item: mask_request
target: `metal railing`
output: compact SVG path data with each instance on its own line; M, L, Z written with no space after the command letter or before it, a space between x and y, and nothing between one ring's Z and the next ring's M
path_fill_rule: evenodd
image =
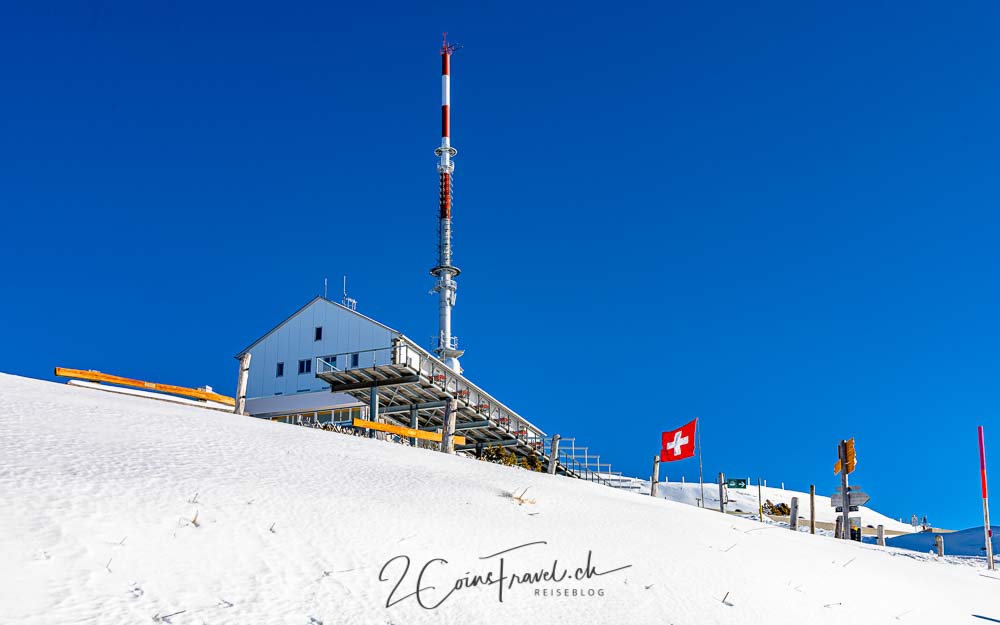
M359 369L387 366L406 367L426 378L445 393L464 402L480 416L530 445L543 437L545 433L471 382L445 365L433 355L414 344L404 337L395 340L392 346L316 357L315 373L341 372Z
M405 337L394 338L393 346L334 354L316 358L315 373L345 372L350 370L383 367L405 368L418 374L448 395L463 402L484 420L489 421L538 453L551 458L552 438L461 375L455 372L434 356ZM557 460L577 477L614 487L623 474L611 470L610 463L600 461L600 456L592 454L588 447L577 447L574 438L562 438Z
M392 364L392 347L388 347L339 353L316 357L315 368L315 374L344 371Z

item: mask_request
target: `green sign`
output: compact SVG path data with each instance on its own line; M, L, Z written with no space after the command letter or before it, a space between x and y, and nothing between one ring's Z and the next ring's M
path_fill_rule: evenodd
M728 488L743 489L747 488L747 480L742 478L737 478L735 479L731 478L727 478L726 485Z

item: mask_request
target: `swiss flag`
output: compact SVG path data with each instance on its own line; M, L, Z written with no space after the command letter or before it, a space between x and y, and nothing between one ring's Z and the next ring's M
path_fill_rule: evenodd
M660 458L661 462L666 462L680 460L694 456L695 452L695 438L697 419L690 422L678 429L662 433L662 448L660 454Z

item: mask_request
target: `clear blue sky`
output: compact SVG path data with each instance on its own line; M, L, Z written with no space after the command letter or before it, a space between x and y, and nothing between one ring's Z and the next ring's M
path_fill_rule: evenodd
M49 379L56 364L233 391L237 370L234 354L323 289L346 274L361 311L421 341L436 333L436 304L427 270L435 263L440 31L465 45L453 60L453 142L457 147L454 260L463 270L454 323L468 376L548 431L579 436L625 472L646 476L662 430L702 417L706 476L722 471L832 493L835 443L855 435L860 462L855 478L892 517L926 514L938 525L964 528L980 521L976 424L986 425L996 489L1000 489L1000 301L998 286L1000 99L995 3L712 4L686 3L509 3L470 4L274 3L4 3L0 11L0 204L4 234L0 254L0 371ZM697 479L697 461L685 461L665 473Z

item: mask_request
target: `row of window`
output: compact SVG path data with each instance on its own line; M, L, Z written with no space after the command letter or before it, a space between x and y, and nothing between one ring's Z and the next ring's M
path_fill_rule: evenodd
M303 359L298 361L298 375L312 373L312 359ZM284 362L277 362L275 377L284 377ZM356 369L359 365L359 354L354 352L351 356L351 367ZM337 364L337 356L324 356L323 359L333 367L336 368ZM321 331L321 328L316 329Z
M271 417L271 420L286 423L310 422L327 423L338 423L340 424L351 423L353 419L362 417L362 407L351 407L338 409L299 414L276 416L278 417Z

